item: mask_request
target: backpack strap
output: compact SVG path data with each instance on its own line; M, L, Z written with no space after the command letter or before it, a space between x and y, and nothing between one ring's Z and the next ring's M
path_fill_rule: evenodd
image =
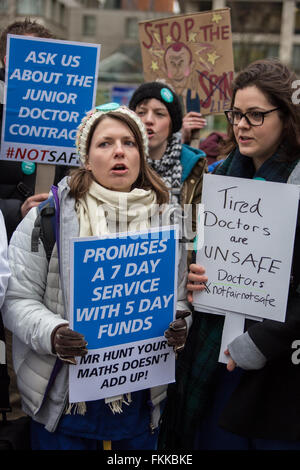
M38 214L36 218L32 232L31 239L31 252L38 252L39 240L41 240L43 244L48 262L50 261L51 256L56 239L56 221L55 212L56 212L54 199L52 195L47 200L42 202L38 207Z

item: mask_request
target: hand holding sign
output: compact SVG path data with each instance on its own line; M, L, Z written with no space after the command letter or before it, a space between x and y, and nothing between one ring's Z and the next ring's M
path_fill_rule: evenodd
M208 280L208 278L205 274L205 269L203 266L192 263L189 267L188 280L187 287L188 291L188 295L187 298L190 303L193 303L193 292L196 291L203 291L207 288L204 287Z
M169 327L164 334L168 341L168 346L173 346L174 352L176 353L181 351L184 347L187 335L187 324L185 318L191 314L189 311L176 311L176 319L170 323Z
M202 201L205 207L205 244L197 253L197 264L204 264L207 273L209 292L194 293L194 306L198 311L221 315L226 315L221 348L222 363L226 361L226 356L223 352L231 341L243 332L244 319L250 317L258 320L264 318L284 322L285 318L290 279L291 266L299 197L299 189L294 185L216 175L204 175ZM188 275L192 282L197 281L196 267L191 264L192 272ZM202 290L197 285L192 290Z
M86 357L82 357L77 365L70 368L70 398L71 402L94 400L164 384L174 381L175 371L175 357L173 351L163 336L165 331L174 318L176 307L177 267L177 242L175 227L164 227L160 229L134 233L131 238L130 234L115 235L74 239L71 242L71 281L70 326L84 335L88 343L89 353ZM187 330L180 330L180 345Z
M227 348L224 352L225 355L228 356L227 370L230 372L234 370L236 366L236 364L234 360L230 357L230 354L228 349Z
M61 325L56 328L52 334L52 340L53 350L57 353L58 357L64 361L68 362L72 364L76 365L76 361L75 356L79 356L81 357L86 355L88 351L86 348L87 343L85 340L83 335L70 329L67 325Z
M181 128L182 136L182 142L185 143L190 143L191 146L193 146L191 142L192 135L194 136L196 131L197 134L202 128L206 126L206 119L202 117L202 114L197 112L191 111L185 115L182 122L182 130Z

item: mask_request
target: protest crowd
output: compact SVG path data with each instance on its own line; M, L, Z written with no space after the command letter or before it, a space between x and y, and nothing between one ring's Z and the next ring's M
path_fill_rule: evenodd
M224 112L228 122L227 134L214 132L194 144L193 135L206 128L206 119L201 113L185 108L172 83L167 80L146 81L137 87L127 105L107 103L85 109L77 123L77 93L60 91L61 101L74 106L66 136L74 140L79 165L56 165L49 190L36 193L38 162L0 160L0 414L0 449L53 450L145 450L171 452L207 450L300 450L299 361L292 359L294 345L299 343L300 273L299 269L300 231L298 212L300 177L300 106L292 101L295 74L277 59L265 59L251 63L236 75L231 85L231 100ZM212 288L201 251L200 209L209 184L216 187L219 183L231 185L237 180L240 185L259 184L259 189L272 188L280 196L280 188L292 187L294 196L291 236L280 239L290 259L282 291L287 304L278 321L269 316L261 317L254 311L238 311L245 319L244 327L224 347L225 311L230 309L224 286L221 306L213 305L201 310ZM236 272L231 277L226 271L225 254L217 269L231 279L231 287L244 283L256 288L250 300L256 302L257 293L280 270L280 261L275 259L264 265L268 256L264 254L259 261L251 254L241 262L236 249L232 261L233 265L251 260L259 281ZM1 81L9 85L6 66L7 34L22 36L54 41L52 33L36 22L28 19L8 25L0 37ZM228 197L225 192L224 208L261 219L263 202L249 203ZM56 91L38 94L28 85L23 94L26 101L58 96ZM46 109L43 119L64 120L65 110L56 108ZM92 298L87 308L82 300L90 287ZM260 233L268 237L272 230L264 225ZM248 237L239 239L239 245L248 245ZM169 238L155 239L154 234L162 237L167 229ZM275 300L264 303L271 311ZM252 225L252 232L259 232L260 226ZM1 121L6 111L1 103ZM215 264L221 250L215 250ZM177 46L175 55L185 48Z

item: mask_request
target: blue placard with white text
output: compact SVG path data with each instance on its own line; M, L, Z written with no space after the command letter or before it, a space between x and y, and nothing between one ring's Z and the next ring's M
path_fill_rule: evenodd
M107 347L161 336L169 324L173 320L176 297L175 289L176 275L176 238L174 229L170 229L165 232L152 232L148 239L127 237L121 238L91 239L78 239L73 242L73 309L71 313L73 317L72 326L74 330L84 334L90 349Z
M6 76L5 101L1 148L1 159L21 161L25 160L43 163L75 165L79 163L76 155L75 142L77 128L86 112L94 106L95 101L100 53L100 45L80 43L22 36L8 35L6 70Z
M69 367L69 398L71 402L97 400L173 382L175 378L175 355L172 347L168 346L164 333L175 316L177 299L178 237L178 229L173 227L164 227L160 229L101 237L77 238L71 240L70 261L71 270L70 283L70 327L83 334L87 343L88 352L85 357L77 358L77 364Z

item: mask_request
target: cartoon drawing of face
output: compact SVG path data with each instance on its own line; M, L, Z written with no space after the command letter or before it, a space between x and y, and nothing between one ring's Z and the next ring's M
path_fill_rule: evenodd
M192 71L193 62L192 61L192 55L190 50L185 44L181 43L174 43L167 48L165 52L164 58L165 66L167 73L168 78L177 82L181 82L185 80L189 76Z

